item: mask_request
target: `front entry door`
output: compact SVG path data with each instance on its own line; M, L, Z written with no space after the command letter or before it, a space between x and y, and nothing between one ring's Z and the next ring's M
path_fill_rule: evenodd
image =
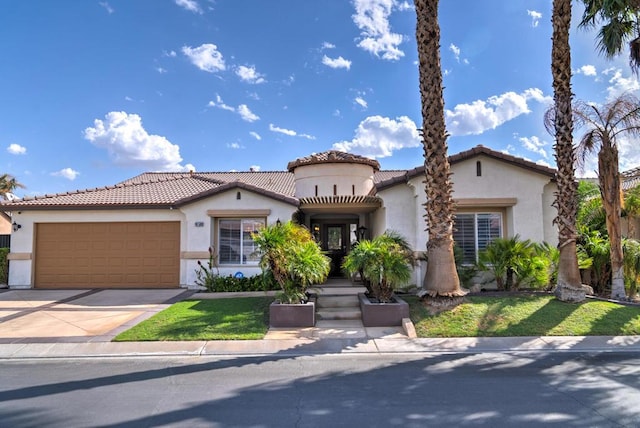
M331 267L330 276L335 277L342 276L342 272L341 268L342 262L347 250L347 238L346 233L347 229L345 224L329 224L325 226L325 238L323 241L327 247L323 250L327 251L327 255L331 258Z

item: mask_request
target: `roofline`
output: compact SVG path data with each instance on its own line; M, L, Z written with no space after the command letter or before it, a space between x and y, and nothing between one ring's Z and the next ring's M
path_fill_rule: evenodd
M239 188L269 197L269 198L278 200L295 206L299 206L299 199L271 191L249 184L239 181L228 182L213 189L177 201L171 206L180 207L210 196L224 192L235 188Z
M484 155L491 158L509 163L522 168L547 176L555 180L557 171L552 168L537 164L533 162L517 157L493 150L481 145L479 145L471 149L449 156L449 161L451 165L462 162L477 156ZM405 174L381 182L376 185L376 190L382 190L400 183L405 183L418 176L424 175L425 171L424 165L408 170Z

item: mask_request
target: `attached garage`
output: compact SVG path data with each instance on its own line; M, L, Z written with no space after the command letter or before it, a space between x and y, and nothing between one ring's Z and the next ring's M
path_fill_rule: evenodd
M178 288L180 281L180 222L110 222L66 223L37 223L35 229L35 275L34 282L36 288Z

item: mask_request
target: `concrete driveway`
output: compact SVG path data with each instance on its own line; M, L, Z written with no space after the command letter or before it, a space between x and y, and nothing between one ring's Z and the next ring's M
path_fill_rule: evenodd
M182 289L93 290L8 290L0 292L0 343L41 343L64 342L108 342L119 333L148 318L192 293Z

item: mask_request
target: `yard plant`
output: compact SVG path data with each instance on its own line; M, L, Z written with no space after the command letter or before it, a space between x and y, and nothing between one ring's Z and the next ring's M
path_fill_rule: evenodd
M304 303L307 299L306 290L310 285L322 283L326 280L330 270L330 259L325 255L307 228L290 221L285 223L277 223L263 228L253 236L260 257L260 265L265 275L271 275L280 286L281 290L277 297L281 303Z
M369 282L373 297L380 302L387 303L392 301L394 288L407 282L411 276L411 267L413 263L413 253L405 238L394 232L389 231L384 234L369 240L360 240L345 258L343 267L350 275L361 272L365 280Z

